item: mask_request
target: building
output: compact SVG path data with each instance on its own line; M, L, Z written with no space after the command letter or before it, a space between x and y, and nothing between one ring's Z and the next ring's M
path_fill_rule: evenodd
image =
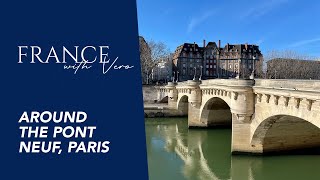
M192 79L196 76L195 75L199 78L201 74L201 70L203 67L203 48L198 46L196 43L185 43L182 45L178 46L174 53L173 58L173 76L175 80L183 81L187 80Z
M262 65L263 57L260 50L259 51L259 46L255 45L243 44L232 45L228 43L226 44L224 48L220 49L219 62L219 69L218 69L220 76L226 78L230 77L249 78L255 67L255 72L263 71L262 70Z
M253 71L255 66L255 72L262 71L262 65L263 57L258 45L240 44L235 45L227 43L224 47L221 47L221 41L219 40L217 45L215 42L208 42L207 45L205 39L203 42L203 46L199 47L196 43L185 43L182 45L178 46L174 53L173 60L173 75L181 81L185 81L187 80L194 79L229 78L249 78Z
M155 82L165 83L172 80L172 54L167 57L165 57L159 60L159 61L153 69L152 72L152 81Z
M278 58L267 61L267 71L266 75L268 79L320 79L320 61L309 60L291 59L279 58Z

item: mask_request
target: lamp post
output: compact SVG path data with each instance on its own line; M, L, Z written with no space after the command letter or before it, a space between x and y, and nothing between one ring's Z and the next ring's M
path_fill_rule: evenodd
M235 78L238 79L240 79L241 63L241 59L238 60L238 65L237 72L235 73L237 73Z
M193 80L196 80L196 67L194 67L194 76Z
M174 83L175 77L175 72L173 72L172 82Z
M177 71L177 75L176 84L179 80L179 71Z
M200 74L199 81L201 81L202 75L202 71L203 67L201 65L200 67Z
M255 75L255 56L253 56L253 65L252 72L250 76L250 79L254 79Z

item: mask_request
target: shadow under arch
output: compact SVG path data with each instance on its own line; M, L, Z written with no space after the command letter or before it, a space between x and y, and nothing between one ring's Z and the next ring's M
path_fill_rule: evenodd
M168 103L168 96L166 96L164 97L157 102L161 103Z
M207 101L203 107L200 113L200 121L205 123L208 127L213 126L227 127L231 127L232 123L232 116L230 106L222 99L218 97L213 97Z
M309 122L305 120L298 117L287 115L274 115L262 121L254 131L252 136L251 143L252 147L258 148L260 152L265 154L285 152L292 151L290 152L302 154L313 153L320 154L320 128Z
M179 100L178 98L177 109L183 113L185 115L189 114L188 113L188 104L189 106L188 101L188 97L187 95L183 95Z

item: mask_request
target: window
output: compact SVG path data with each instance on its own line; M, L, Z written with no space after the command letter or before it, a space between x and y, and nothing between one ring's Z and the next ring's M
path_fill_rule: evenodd
M183 65L184 69L186 66L186 64L184 62Z
M230 69L232 69L232 65L230 63L229 68Z
M210 68L212 68L212 65L210 65Z
M206 75L209 75L209 71L207 69L206 71Z
M191 58L193 57L193 56L191 52L189 54L190 59Z
M209 65L206 65L206 68L209 68Z
M193 64L190 64L191 69L193 66Z
M214 62L212 61L214 60L210 60L210 63Z
M183 76L184 75L186 75L186 70L184 68L182 71Z
M215 64L214 66L215 70L217 67Z

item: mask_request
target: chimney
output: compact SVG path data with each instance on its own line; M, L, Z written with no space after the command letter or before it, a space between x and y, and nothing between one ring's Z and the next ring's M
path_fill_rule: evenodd
M245 44L245 49L248 50L248 43Z
M218 47L220 50L221 44L221 40L218 40Z
M229 43L227 43L227 51L229 51Z
M194 43L193 49L194 48L193 50L195 51L195 42Z
M206 40L203 40L203 46L205 49L206 45Z

